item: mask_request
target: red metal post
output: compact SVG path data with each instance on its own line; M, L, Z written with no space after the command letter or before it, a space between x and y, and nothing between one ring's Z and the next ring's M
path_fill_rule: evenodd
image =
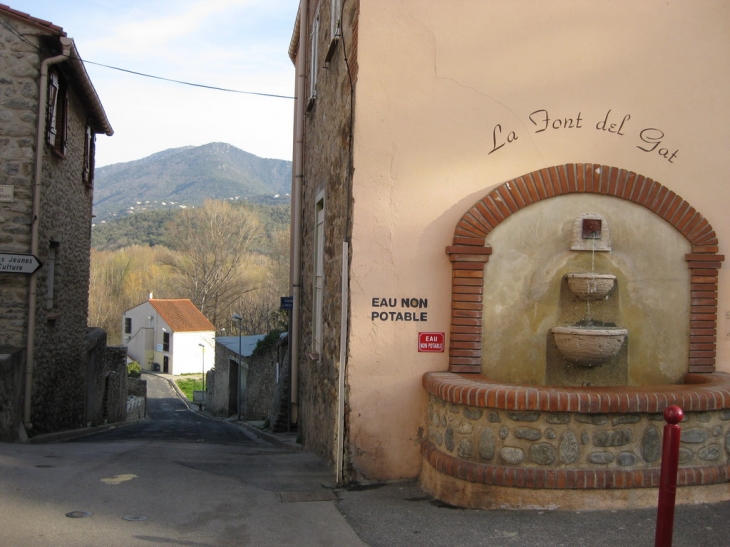
M667 423L664 427L664 433L659 491L657 520L655 540L655 547L671 547L672 543L678 465L680 437L681 432L679 424L684 416L683 410L678 406L670 406L663 412L664 418Z

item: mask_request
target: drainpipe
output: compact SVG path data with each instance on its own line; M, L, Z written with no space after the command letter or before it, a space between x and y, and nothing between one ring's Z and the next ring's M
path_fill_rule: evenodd
M306 79L306 50L308 11L308 0L301 0L299 10L299 43L296 58L296 89L295 122L295 135L293 165L292 192L291 263L290 287L293 298L293 304L290 339L291 405L290 422L298 423L299 346L300 330L299 326L301 294L301 251L302 217L303 155L304 124Z
M37 129L35 153L34 189L32 213L31 244L31 255L37 255L39 247L39 229L41 202L42 178L42 170L44 151L44 123L46 119L47 95L47 87L49 66L67 61L70 55L73 42L71 38L61 37L62 54L43 60L41 64L37 118ZM31 415L31 405L36 317L37 291L37 280L38 272L31 274L29 285L28 318L25 382L24 410L23 421L26 431L32 430Z
M341 293L340 344L338 387L337 433L336 458L336 484L341 486L344 482L344 406L345 390L344 386L345 366L347 355L347 319L349 286L348 285L348 265L349 243L344 241L342 247Z

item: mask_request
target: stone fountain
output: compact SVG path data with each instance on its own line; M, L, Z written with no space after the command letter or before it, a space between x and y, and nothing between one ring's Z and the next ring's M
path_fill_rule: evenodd
M421 484L429 493L448 503L464 507L588 509L646 507L656 504L664 408L675 404L685 409L678 478L677 503L706 502L730 498L730 377L714 371L716 335L717 271L724 259L709 223L693 208L658 182L625 170L592 164L568 164L530 173L495 188L464 214L454 230L453 244L445 249L452 266L451 326L448 371L428 372L422 379L428 395Z
M628 333L627 329L594 324L590 312L590 303L609 298L609 294L613 291L616 281L616 275L592 272L568 273L565 277L569 290L582 301L586 302L586 312L584 320L572 326L556 326L551 329L555 339L555 343L560 352L570 363L589 368L604 364L613 359L623 345ZM582 218L583 227L582 234L584 239L598 240L603 230L603 220L599 218ZM605 246L605 250L611 249Z

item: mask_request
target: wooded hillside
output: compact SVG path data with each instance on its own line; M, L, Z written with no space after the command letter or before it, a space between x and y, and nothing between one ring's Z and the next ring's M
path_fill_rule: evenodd
M136 214L94 227L92 233L91 281L90 290L89 324L107 330L110 344L121 344L122 313L146 300L151 292L157 298L189 298L215 326L218 334L237 335L238 323L231 320L232 313L243 316L242 335L265 334L275 329L286 330L286 317L279 309L280 297L288 294L289 260L289 205L270 206L210 200L200 207L176 211L159 211Z

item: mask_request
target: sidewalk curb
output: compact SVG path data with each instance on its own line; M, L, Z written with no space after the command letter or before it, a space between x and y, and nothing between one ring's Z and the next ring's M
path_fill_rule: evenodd
M22 444L44 444L49 443L62 442L90 435L95 433L102 432L134 424L148 420L148 418L142 418L137 420L111 423L98 426L84 428L50 433L35 436L30 438Z
M246 422L231 422L243 428L266 441L277 446L295 451L303 451L303 446L299 444L291 442L282 438L274 433L264 431Z

